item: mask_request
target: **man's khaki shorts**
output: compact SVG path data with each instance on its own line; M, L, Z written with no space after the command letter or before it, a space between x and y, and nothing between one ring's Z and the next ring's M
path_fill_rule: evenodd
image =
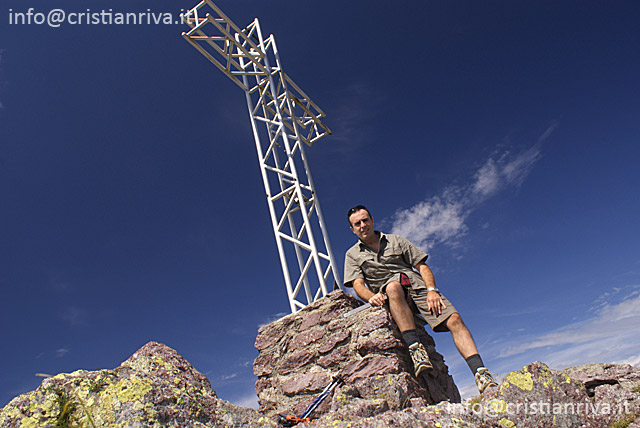
M414 313L420 313L435 332L445 332L449 330L446 324L447 319L452 315L458 312L450 301L443 295L439 293L446 308L442 307L442 312L439 316L435 317L428 308L427 297L428 292L427 289L418 289L408 288L408 295L407 300Z

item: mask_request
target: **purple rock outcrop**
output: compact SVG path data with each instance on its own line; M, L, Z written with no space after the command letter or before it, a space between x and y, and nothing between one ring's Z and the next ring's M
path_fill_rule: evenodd
M605 428L618 421L626 419L630 422L637 418L640 423L640 395L637 390L640 385L640 368L627 365L595 364L569 368L562 371L553 370L541 362L535 362L526 366L520 371L515 371L506 375L498 387L489 389L482 398L481 407L485 421L501 426L536 427L578 427Z
M595 403L599 403L599 410L603 413L608 413L604 419L610 423L622 419L626 415L636 415L635 427L640 428L640 368L627 364L621 365L596 363L566 368L562 372L583 384L587 394L592 399L595 409Z
M208 379L173 349L156 342L149 342L137 351L119 366L112 370L85 371L81 370L48 378L35 390L16 397L0 411L0 427L127 427L189 427L198 428L242 426L273 428L275 424L254 410L234 405L218 398Z
M317 395L339 373L345 380L345 385L337 389L313 414L317 416L357 400L361 400L365 408L372 404L377 412L402 409L414 405L434 404L441 401L460 402L460 396L441 355L436 352L433 340L423 329L419 336L430 356L435 370L430 374L415 378L408 349L401 339L401 335L388 312L381 308L369 308L348 317L343 314L363 304L359 300L341 291L334 292L299 311L261 328L255 342L259 355L254 362L254 374L259 377L256 386L261 412L270 417L280 413L300 415Z

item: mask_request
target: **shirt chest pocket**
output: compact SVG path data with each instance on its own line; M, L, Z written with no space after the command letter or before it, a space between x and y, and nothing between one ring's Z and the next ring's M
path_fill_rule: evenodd
M402 249L398 246L390 246L385 248L383 252L380 256L380 262L386 265L393 266L397 266L399 265L404 266L409 265L405 259Z
M389 273L389 267L382 259L382 258L375 254L368 254L360 259L361 268L366 279L376 281L383 280Z
M370 270L375 268L379 266L380 264L377 259L377 256L371 253L372 254L361 255L358 261L358 262L363 270L364 271Z

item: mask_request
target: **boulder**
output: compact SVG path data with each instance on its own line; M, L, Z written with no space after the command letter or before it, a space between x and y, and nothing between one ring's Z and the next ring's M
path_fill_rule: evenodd
M114 370L85 371L81 370L44 379L42 383L36 390L16 397L0 411L0 427L37 427L56 426L111 427L115 428L160 426L167 427L229 427L233 426L272 427L273 423L252 409L236 406L217 397L207 378L174 350L162 344L150 341Z
M343 315L363 302L342 291L335 291L296 313L288 315L260 329L254 345L259 352L254 364L254 373L258 378L256 388L261 412L270 417L280 413L300 415L319 393L339 374L345 381L345 385L338 388L313 413L314 417L348 405L356 406L355 414L368 415L402 409L414 405L434 404L441 401L460 402L460 396L442 356L436 352L434 340L421 328L420 338L431 358L435 370L430 374L415 378L408 349L401 338L401 334L388 311L382 308L368 308L348 317Z
M640 368L629 366L621 366L597 364L568 368L563 371L553 370L541 362L535 362L505 376L498 387L489 389L482 398L480 408L485 421L508 427L578 427L605 428L618 421L624 420L630 423L640 417L640 395L637 388L640 383Z

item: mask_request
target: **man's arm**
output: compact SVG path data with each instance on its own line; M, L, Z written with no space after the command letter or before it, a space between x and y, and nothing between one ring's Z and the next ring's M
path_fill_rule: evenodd
M353 286L354 290L358 296L364 301L369 303L374 306L381 306L385 303L384 295L380 293L373 293L365 284L364 279L358 278L353 281Z
M442 308L446 308L441 296L437 291L433 290L428 292L427 299L428 304L429 308L435 316L439 316L442 312ZM426 263L423 261L418 263L415 267L420 273L425 284L429 288L435 288L435 281L433 273Z

